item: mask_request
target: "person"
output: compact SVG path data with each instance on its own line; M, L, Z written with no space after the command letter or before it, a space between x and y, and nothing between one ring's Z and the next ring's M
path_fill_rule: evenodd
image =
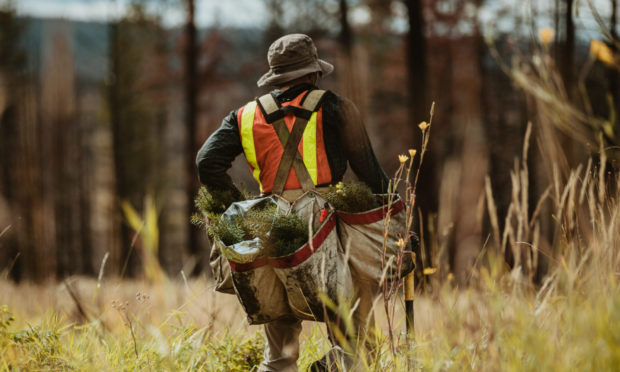
M288 34L274 41L269 48L267 57L270 69L256 82L259 87L275 87L270 93L278 107L287 109L278 111L283 118L289 136L297 115L303 115L301 108L312 90L320 92L312 110L312 116L304 115L307 121L296 156L302 160L307 172L297 166L287 169L285 182L277 177L278 169L284 153L285 141L279 138L272 114L264 109L268 102L261 99L252 101L225 117L220 127L206 141L198 152L196 161L200 182L209 189L230 190L238 194L238 190L227 172L238 155L244 153L262 194L280 193L289 200L301 195L302 185L310 179L314 187L318 188L336 184L342 180L348 164L360 181L366 183L374 193L385 193L388 189L389 180L376 158L359 111L351 101L331 91L320 91L317 86L320 79L332 73L334 66L318 57L317 50L311 38L303 34ZM280 320L265 324L266 344L264 359L258 371L295 371L299 350L300 320ZM359 301L353 318L359 334L365 331L369 320L374 322L371 312L372 295L363 288L358 288ZM339 343L332 338L332 343Z

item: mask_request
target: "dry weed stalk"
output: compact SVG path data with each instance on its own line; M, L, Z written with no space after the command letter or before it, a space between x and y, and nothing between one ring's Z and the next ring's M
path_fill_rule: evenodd
M409 232L412 228L415 210L416 188L425 154L428 148L429 137L435 110L435 102L431 104L429 122L423 121L418 126L422 134L422 145L415 175L412 173L414 161L417 150L413 149L408 150L409 156L403 154L398 156L400 165L391 181L388 191L388 199L385 203L388 209L387 215L384 221L384 233L382 262L383 270L381 281L384 309L388 325L388 333L391 351L395 356L396 352L394 334L394 321L396 310L397 294L403 284L402 278L392 281L386 280L388 270L392 263L390 260L397 260L397 272L401 272L404 258L406 254L414 254L405 250L410 243L411 236ZM396 201L398 195L396 191L403 182L405 189L404 198L406 221L406 234L397 243L400 249L398 255L391 257L387 260L388 238L391 221L391 207Z

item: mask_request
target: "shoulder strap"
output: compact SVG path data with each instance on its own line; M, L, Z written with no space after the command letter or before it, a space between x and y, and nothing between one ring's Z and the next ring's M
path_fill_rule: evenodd
M266 117L271 115L278 111L280 107L275 99L271 93L268 93L258 98L258 103Z
M303 99L301 103L303 108L312 112L316 111L319 106L324 95L327 92L324 90L315 89L310 91Z

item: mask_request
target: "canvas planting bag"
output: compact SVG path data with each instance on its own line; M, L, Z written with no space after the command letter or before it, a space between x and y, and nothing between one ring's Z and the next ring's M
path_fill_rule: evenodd
M282 198L278 198L278 204L281 209L290 213L296 213L308 222L312 238L304 245L289 255L269 259L269 263L274 269L279 279L284 285L290 307L297 318L306 320L325 321L327 315L331 314L330 310L325 307L320 292L335 303L343 301L351 301L353 294L353 287L351 274L345 259L344 252L338 238L336 216L334 210L328 207L325 215L327 202L322 196L314 191L309 191L291 203Z
M399 197L395 197L388 207L388 195L376 195L382 206L368 211L357 213L350 213L337 211L338 221L338 226L340 241L347 256L355 282L360 281L372 286L374 290L378 290L384 277L390 282L397 279L413 270L414 264L411 258L397 243L400 238L406 238L407 234L406 217L406 209L404 203ZM402 262L399 270L399 257ZM387 229L387 236L384 235Z
M228 246L221 244L219 247L229 267L233 289L246 313L249 324L263 324L274 320L294 317L288 305L286 292L284 287L266 258L261 255L260 241L256 239L244 241ZM273 198L261 198L234 203L223 213L222 218L232 219L243 215L252 208L262 208L274 203ZM227 269L221 269L224 273ZM220 262L220 267L224 265Z

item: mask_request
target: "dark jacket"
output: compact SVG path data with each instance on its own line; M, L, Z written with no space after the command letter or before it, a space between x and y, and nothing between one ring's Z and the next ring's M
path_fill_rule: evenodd
M373 151L359 111L351 101L328 90L322 101L324 140L328 159L332 175L332 184L337 183L342 180L348 162L358 179L368 185L374 193L387 193L389 179L379 164ZM237 110L235 110L225 117L220 128L213 133L202 146L197 155L196 162L200 181L208 188L237 190L227 172L235 158L243 152L237 120ZM272 92L280 103L290 101L306 90L317 88L310 84L299 84L284 91L276 90Z

